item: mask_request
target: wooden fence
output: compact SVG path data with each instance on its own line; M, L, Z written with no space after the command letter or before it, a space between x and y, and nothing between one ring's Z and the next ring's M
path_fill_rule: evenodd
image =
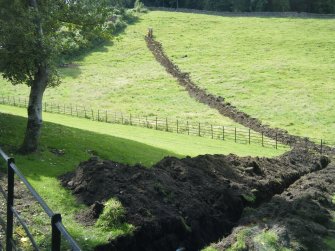
M220 125L213 125L206 123L196 123L185 120L166 118L161 118L157 116L143 116L132 114L126 114L121 112L117 112L109 110L104 110L88 108L83 106L51 103L45 102L43 105L43 111L46 112L67 115L75 117L88 119L101 122L126 125L143 127L168 132L209 138L217 140L223 140L232 141L241 144L258 145L277 149L288 148L290 147L279 143L278 140L265 137L263 133L259 133L246 128L242 128ZM0 104L22 107L27 107L29 101L25 98L21 98L5 96L1 96L0 100ZM325 140L310 139L325 145L335 145L335 144Z

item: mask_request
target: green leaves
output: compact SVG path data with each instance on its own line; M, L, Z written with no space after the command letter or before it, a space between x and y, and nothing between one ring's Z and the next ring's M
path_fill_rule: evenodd
M40 0L36 2L34 0L26 1L14 0L10 1L6 0L0 0L0 73L14 84L25 83L31 86L37 73L39 66L44 65L50 70L50 76L48 81L48 85L55 85L59 83L57 71L57 64L61 55L72 46L78 46L76 38L81 38L81 40L108 39L111 35L111 27L107 22L110 15L112 15L113 9L109 4L109 0L101 0L97 1L83 0L79 1L75 0Z

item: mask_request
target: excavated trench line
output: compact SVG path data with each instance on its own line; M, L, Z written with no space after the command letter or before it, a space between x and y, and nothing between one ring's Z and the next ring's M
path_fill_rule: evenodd
M329 158L310 155L307 150L296 149L276 159L215 155L209 155L180 159L168 157L156 164L150 169L139 166L126 166L119 163L94 159L81 163L76 172L65 175L61 178L63 185L71 189L78 199L89 206L93 205L95 201L103 202L112 197L117 197L126 208L127 213L127 222L136 226L133 235L122 236L105 245L98 246L95 250L100 251L109 250L128 251L175 250L180 247L184 247L189 251L198 250L219 239L230 234L232 229L239 220L245 207L257 207L263 203L269 201L275 194L279 194L302 176L324 168L329 164ZM253 193L254 199L250 200L244 195Z
M145 38L148 48L152 52L156 59L166 70L170 74L177 79L180 85L186 89L191 97L202 103L207 105L212 108L216 109L221 115L228 117L234 121L257 132L262 133L266 136L272 139L277 140L282 143L296 147L302 147L320 151L320 147L309 139L289 134L287 131L277 128L271 128L267 125L263 125L260 119L254 118L238 109L225 101L223 97L213 95L198 87L191 79L188 73L182 72L177 65L173 63L165 53L162 44L156 41L151 37L146 36ZM334 153L334 149L326 146L323 150L327 153Z

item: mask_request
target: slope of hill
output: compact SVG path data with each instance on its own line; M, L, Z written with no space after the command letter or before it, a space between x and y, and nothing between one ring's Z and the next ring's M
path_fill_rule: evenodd
M272 126L286 129L291 133L303 136L331 139L335 136L334 109L335 105L334 92L335 47L332 41L335 35L334 30L335 19L268 18L228 17L155 11L145 16L145 22L154 28L155 37L158 41L162 42L167 53L182 70L190 73L193 80L201 87L214 94L222 96L242 110Z

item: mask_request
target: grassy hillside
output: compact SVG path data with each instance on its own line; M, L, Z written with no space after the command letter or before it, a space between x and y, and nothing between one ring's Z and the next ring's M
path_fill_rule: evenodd
M193 80L200 86L215 94L223 96L234 105L246 112L272 126L286 129L291 133L304 136L323 138L332 140L335 136L335 74L335 44L331 41L335 40L334 19L265 18L229 17L154 11L143 17L145 23L153 28L157 40L162 42L167 53L180 67L183 71L190 72Z
M235 125L231 120L222 117L215 111L189 98L187 94L155 61L145 45L143 37L148 27L153 27L156 38L163 43L169 56L185 71L189 72L197 84L211 92L225 97L232 103L244 111L272 126L283 128L294 134L318 138L331 139L335 136L334 110L335 102L334 93L335 46L332 42L335 37L334 28L335 20L284 18L255 18L229 17L154 11L142 16L137 23L128 27L114 42L89 53L69 67L61 70L63 81L62 85L54 89L47 90L45 100L49 102L80 104L89 107L112 110L148 116L152 115L222 125ZM28 89L24 86L11 87L5 80L0 80L1 94L27 97Z
M143 15L138 22L130 26L112 42L85 55L67 68L61 68L62 83L59 87L47 90L45 96L45 102L65 103L84 106L95 109L109 109L118 112L137 114L144 116L156 115L162 118L169 117L169 118L221 125L237 125L228 118L223 118L218 112L194 101L160 65L155 61L144 40L148 28L147 16ZM4 80L0 80L1 91L0 96L3 95L27 97L28 91L27 86L12 86Z
M62 212L64 224L69 228L71 233L85 250L90 250L98 244L105 243L108 239L130 230L126 228L119 228L108 231L95 227L84 227L75 221L75 216L79 211L84 209L83 205L78 204L69 192L60 186L57 176L73 170L80 162L88 159L92 151L96 152L101 158L117 161L128 164L140 163L149 167L166 156L182 157L187 155L192 156L209 153L236 153L240 155L274 156L282 154L284 150L277 150L255 146L237 144L227 141L220 141L183 135L179 135L142 128L108 124L53 114L45 114L45 121L41 141L41 152L27 156L21 156L14 153L22 140L26 122L25 115L25 109L0 105L0 144L6 152L15 157L17 165L23 172L34 187L41 195L55 212ZM48 221L32 204L29 209L33 211L34 217L31 217L31 211L23 212L33 226L33 231L37 237L42 238L40 241L46 246L48 235L40 229ZM63 151L64 155L59 156L52 153L51 149L58 149Z

